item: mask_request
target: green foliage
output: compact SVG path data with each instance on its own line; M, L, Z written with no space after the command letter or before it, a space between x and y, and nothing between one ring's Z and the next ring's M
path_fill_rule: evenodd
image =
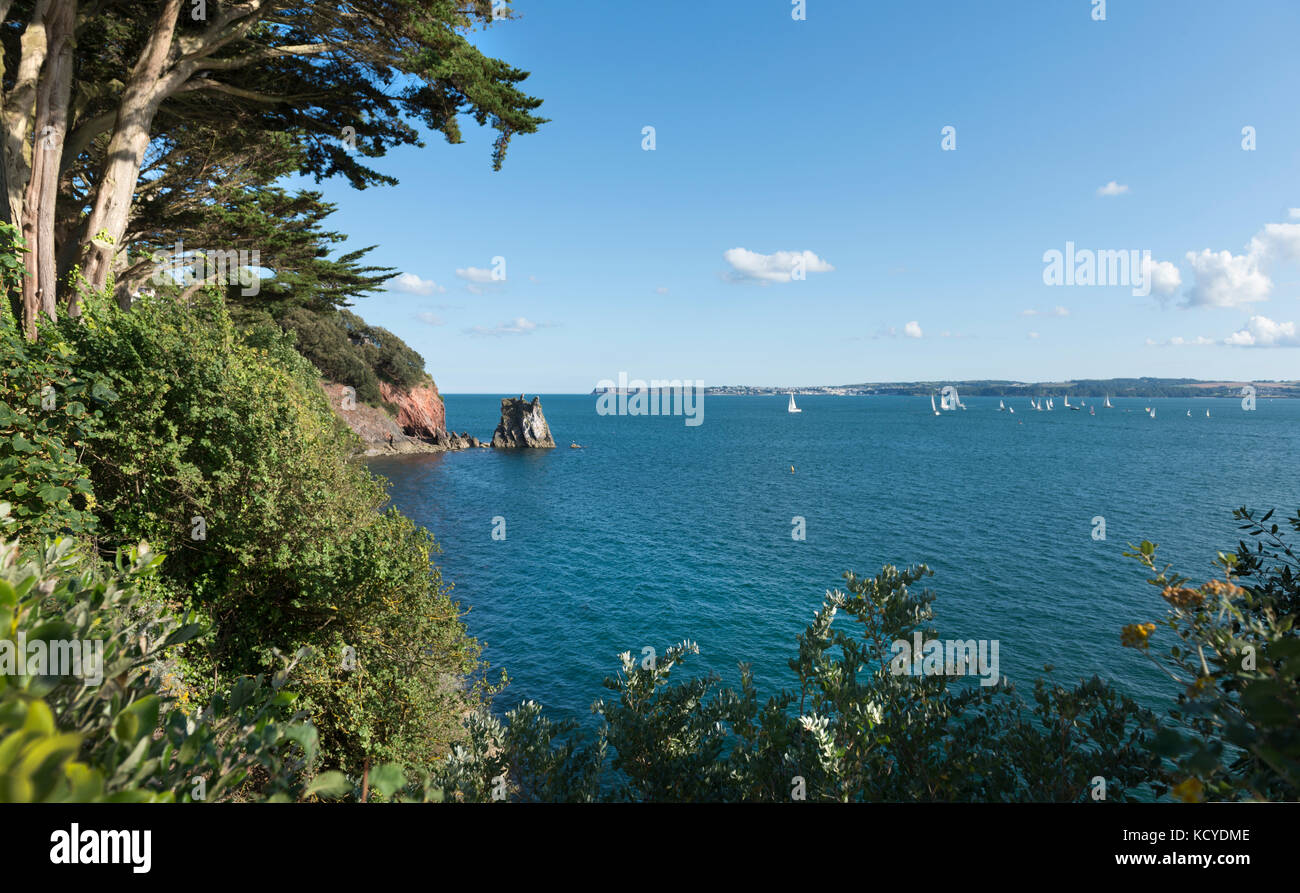
M22 290L26 274L22 254L27 250L19 228L14 225L0 221L0 288L5 298L0 304L0 326L7 330L21 328L23 319Z
M16 327L0 327L0 500L8 501L25 534L40 536L64 532L84 533L95 529L94 500L88 474L78 454L81 445L96 425L100 410L87 407L107 405L115 395L102 379L73 374L72 352L52 326L42 326L38 340L29 343Z
M328 764L358 774L367 759L432 765L460 735L460 716L477 702L483 687L464 688L459 681L478 667L478 646L466 635L459 611L429 560L434 546L429 534L393 510L381 510L388 497L379 479L349 461L356 439L332 412L312 368L273 327L258 327L245 340L238 336L220 297L202 294L191 304L144 298L125 313L110 302L88 303L83 323L65 327L77 354L79 374L107 378L119 395L85 449L105 540L114 544L146 539L170 556L159 574L160 594L177 610L190 610L212 630L184 648L184 675L194 691L210 694L213 682L270 671L280 655L312 649L295 670L301 708L314 718Z
M304 781L317 753L315 730L297 717L284 715L296 697L283 688L288 669L276 673L267 686L260 677L238 679L204 705L190 700L188 691L177 686L172 668L177 648L200 632L196 625L167 616L140 593L140 584L156 573L161 559L143 547L119 554L108 578L87 570L88 558L66 537L28 558L20 557L18 542L0 541L0 630L8 641L92 643L101 648L102 662L82 662L80 675L27 675L29 667L20 659L15 672L0 673L0 802L122 802L242 799L296 799L306 794Z
M379 381L401 388L411 388L428 380L422 357L398 337L382 327L371 326L358 316L345 310L318 313L299 307L288 311L279 321L284 328L295 333L297 349L329 380L353 387L359 400L376 406L382 403Z
M1084 801L1104 778L1106 800L1138 799L1159 765L1148 746L1155 718L1096 678L1068 689L1040 679L1030 706L1005 682L985 687L955 676L902 674L891 667L891 643L919 632L933 639L931 593L911 589L929 569L886 567L872 579L846 574L846 592L833 591L799 639L799 655L789 663L799 678L799 689L760 701L747 665L741 665L741 688L716 690L716 675L672 683L671 672L699 650L692 642L675 645L658 661L638 663L624 653L622 673L604 682L616 697L593 706L604 721L591 745L574 740L571 727L552 727L530 703L507 715L507 724L477 718L468 739L441 768L432 783L461 800L501 800L503 776L511 799L674 801L785 801L800 799L850 802L925 800ZM607 748L612 751L616 785L599 784ZM834 624L840 612L856 624L856 635Z
M296 346L300 353L312 363L326 379L353 387L357 400L372 405L378 405L381 401L378 377L365 360L362 354L349 340L346 329L340 324L337 316L314 313L304 308L295 308L281 318L280 324L296 335Z
M1173 763L1167 774L1176 796L1184 800L1300 800L1300 639L1296 633L1296 573L1300 566L1279 525L1268 523L1274 512L1270 511L1257 520L1248 508L1233 512L1255 543L1241 542L1236 553L1218 555L1224 577L1197 584L1183 576L1155 566L1157 546L1144 541L1130 553L1154 575L1147 581L1158 587L1170 610L1161 625L1174 636L1174 644L1159 659L1151 653L1151 642L1159 626L1153 622L1125 628L1125 644L1143 651L1165 671L1178 688L1169 723L1157 740L1158 752ZM1300 533L1300 513L1288 525Z

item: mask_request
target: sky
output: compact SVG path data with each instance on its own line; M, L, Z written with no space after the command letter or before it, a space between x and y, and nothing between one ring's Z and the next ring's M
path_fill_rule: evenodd
M462 145L431 135L425 148L397 149L374 164L401 184L355 192L342 180L316 185L340 208L329 226L349 234L348 248L377 245L370 259L403 272L385 291L357 301L355 311L408 341L445 393L587 393L603 378L688 379L716 385L812 386L878 381L993 379L1044 381L1150 375L1221 380L1300 378L1300 118L1297 114L1300 6L1295 0L1109 0L1053 0L863 2L806 0L803 20L791 0L659 0L651 5L589 0L514 0L515 16L473 34L481 49L532 73L524 84L551 122L513 141L501 172L491 171L491 132L467 121ZM1051 281L1051 251L1065 255L1073 243L1071 273L1093 252L1137 252L1136 274L1103 263L1091 286L1083 269Z

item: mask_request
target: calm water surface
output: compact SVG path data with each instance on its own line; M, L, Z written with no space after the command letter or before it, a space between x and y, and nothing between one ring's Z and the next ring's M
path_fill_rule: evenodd
M1230 510L1244 504L1291 515L1300 504L1300 401L1263 400L1249 413L1235 400L1123 399L1112 410L1032 412L1026 400L1013 401L1015 415L997 411L997 398L965 398L969 410L933 417L928 399L893 397L800 397L801 414L786 413L786 397L706 397L703 425L688 428L680 417L597 416L594 396L541 396L559 450L470 452L373 459L369 467L390 480L393 504L431 531L444 549L438 560L491 664L507 669L513 682L497 706L537 699L556 717L586 718L620 652L696 639L703 653L685 668L714 669L735 685L737 661L750 662L762 695L795 684L786 661L796 653L795 638L845 570L871 575L884 564L928 563L941 637L1000 640L1001 673L1025 685L1049 662L1067 679L1099 673L1154 707L1170 696L1161 675L1118 641L1122 624L1161 618L1164 605L1136 562L1121 556L1128 543L1150 538L1182 573L1205 579L1216 551L1238 542ZM488 439L499 417L499 397L447 395L449 426ZM791 539L793 517L806 518L806 541ZM1092 518L1105 517L1107 540L1092 539ZM496 516L506 518L506 540L491 539Z

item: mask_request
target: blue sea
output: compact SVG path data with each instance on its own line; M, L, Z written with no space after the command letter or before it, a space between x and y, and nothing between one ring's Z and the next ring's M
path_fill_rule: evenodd
M1235 546L1240 536L1230 510L1243 505L1291 516L1300 505L1300 400L1262 400L1249 412L1235 399L1114 399L1110 410L1033 412L1025 398L1012 402L1016 414L997 411L998 398L965 398L968 410L933 416L927 397L800 397L801 414L786 413L787 397L704 397L704 424L688 427L681 416L601 416L593 396L542 395L543 408L559 448L542 451L480 451L373 458L370 468L390 480L392 504L433 532L443 551L435 558L493 667L506 668L512 684L496 703L500 710L532 698L553 716L591 723L590 705L606 693L601 680L619 670L618 653L696 640L702 653L681 669L720 672L726 684L738 684L737 662L749 662L762 696L796 685L787 661L797 653L795 638L846 570L871 576L884 564L929 564L940 637L999 641L1001 673L1025 689L1049 662L1064 682L1097 674L1157 709L1173 698L1165 677L1140 655L1118 645L1123 624L1161 619L1165 605L1137 562L1121 555L1128 544L1148 539L1160 545L1158 556L1197 581L1212 577L1215 553ZM499 417L498 396L446 395L448 427L489 439ZM792 538L796 516L806 520L806 540ZM1093 539L1095 516L1105 518L1105 541ZM505 518L505 540L493 539L494 518Z

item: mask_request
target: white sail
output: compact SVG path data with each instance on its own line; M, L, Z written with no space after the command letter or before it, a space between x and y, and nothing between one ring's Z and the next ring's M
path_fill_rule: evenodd
M1113 408L1108 396L1107 394L1105 398L1105 402L1104 406L1107 408Z
M1003 400L999 400L999 411L1002 411L1006 409L1005 405Z
M1210 412L1211 411L1207 409L1206 412L1206 417L1209 418L1211 417Z
M932 411L933 411L935 415L939 415L935 402L934 395L931 393L930 398Z
M793 393L789 393L788 413L798 413L802 411L796 405Z

